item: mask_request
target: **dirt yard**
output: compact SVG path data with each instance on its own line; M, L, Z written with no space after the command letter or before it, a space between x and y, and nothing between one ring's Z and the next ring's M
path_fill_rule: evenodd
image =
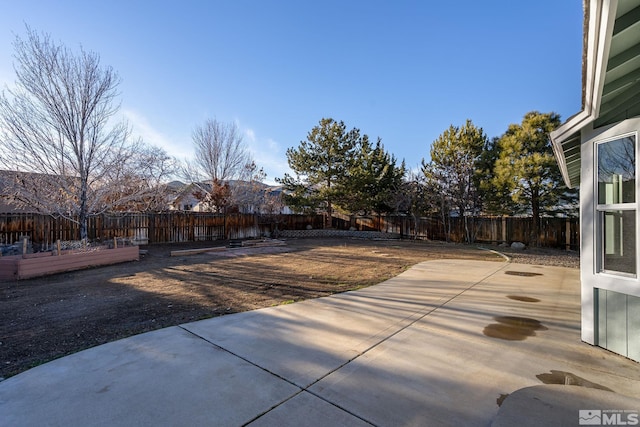
M9 377L36 365L87 348L143 332L206 318L325 296L376 284L400 273L416 263L430 259L451 258L502 260L497 254L468 246L430 242L357 240L351 239L293 239L287 241L285 246L247 249L243 248L222 252L174 257L169 256L172 250L219 246L226 242L206 242L142 247L149 252L138 261L33 279L0 283L0 379ZM563 251L530 253L539 263L550 264L567 257ZM519 262L526 262L527 255L520 254Z

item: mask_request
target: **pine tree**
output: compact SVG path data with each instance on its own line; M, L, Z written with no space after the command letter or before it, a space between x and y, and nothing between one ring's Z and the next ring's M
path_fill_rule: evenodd
M386 152L380 138L373 147L365 134L359 144L352 166L349 171L349 178L347 182L347 189L341 207L350 212L366 214L373 212L380 214L394 212L396 207L394 193L400 190L405 172L404 162L398 167L396 157Z
M343 121L337 122L331 118L324 118L308 133L306 141L301 141L297 148L289 148L286 153L289 165L296 175L295 177L285 173L284 178L277 180L285 186L285 202L291 207L300 211L313 211L320 210L324 211L327 217L326 226L330 226L335 203L339 204L344 198L349 171L353 166L356 150L363 140L358 129L347 130Z
M525 115L521 124L511 124L506 132L499 140L499 156L495 164L493 181L494 187L507 189L517 212L532 214L533 224L530 239L531 244L537 245L540 226L540 219L542 214L551 212L557 209L560 204L571 204L576 197L575 191L571 191L565 186L552 150L549 133L560 125L560 116L555 113L540 113L535 110Z
M480 177L477 172L483 151L489 142L482 128L475 126L470 119L463 126L457 127L452 125L433 142L431 149L431 161L428 165L423 161L423 171L427 180L436 183L441 196L441 209L455 209L459 217L464 218L466 238L467 242L473 241L473 224L469 224L468 214L474 215L480 212L481 206ZM450 213L442 211L441 215L446 219Z

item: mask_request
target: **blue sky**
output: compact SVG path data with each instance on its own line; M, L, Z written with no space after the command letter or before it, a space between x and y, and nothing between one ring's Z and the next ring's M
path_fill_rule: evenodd
M266 169L268 182L288 171L285 149L296 146L324 116L344 121L348 128L356 127L374 139L380 137L387 150L414 167L429 156L430 145L450 124L462 125L468 117L490 137L502 135L510 123L519 123L527 111L558 112L564 120L580 110L582 33L582 0L497 1L392 1L364 0L288 1L248 0L174 1L0 0L0 84L4 87L13 83L13 39L25 35L25 24L76 50L79 46L98 53L103 64L113 67L121 77L121 111L138 135L183 160L192 154L191 132L208 118L237 122L258 165Z

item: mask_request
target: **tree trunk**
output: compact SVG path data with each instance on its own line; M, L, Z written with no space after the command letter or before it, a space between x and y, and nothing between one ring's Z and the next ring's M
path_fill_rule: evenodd
M468 221L468 217L465 215L463 218L464 227L465 233L465 241L467 244L471 243L471 239L469 230Z
M474 243L475 239L475 215L471 216L470 225L469 222L469 216L465 216L464 219L465 235L466 243L470 244Z
M81 177L80 207L79 212L80 234L80 240L86 240L88 235L88 227L87 196L87 180L85 177Z
M331 189L331 179L327 179L327 220L325 223L325 229L333 227L332 226L332 210Z
M445 235L445 241L448 242L450 241L450 216L445 213L444 206L442 206L441 210L441 214L443 226L443 228ZM447 224L447 219L449 216L449 224Z
M533 246L538 247L539 245L538 237L540 232L540 202L538 192L534 191L531 198L532 216L532 228L530 236L530 245Z

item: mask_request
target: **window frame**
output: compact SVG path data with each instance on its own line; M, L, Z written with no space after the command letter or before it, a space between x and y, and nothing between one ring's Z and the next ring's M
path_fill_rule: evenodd
M596 242L594 246L595 252L595 274L613 275L617 277L638 278L639 257L638 242L638 164L639 143L638 138L638 130L631 131L618 134L606 138L594 140L593 145L594 173L593 201L594 203L594 221ZM629 137L633 137L635 161L635 173L634 202L603 204L599 204L599 146L611 142ZM634 211L635 229L635 233L633 237L635 249L635 273L631 273L613 270L604 269L605 257L604 250L605 232L604 221L602 221L606 212L616 212L618 211Z

